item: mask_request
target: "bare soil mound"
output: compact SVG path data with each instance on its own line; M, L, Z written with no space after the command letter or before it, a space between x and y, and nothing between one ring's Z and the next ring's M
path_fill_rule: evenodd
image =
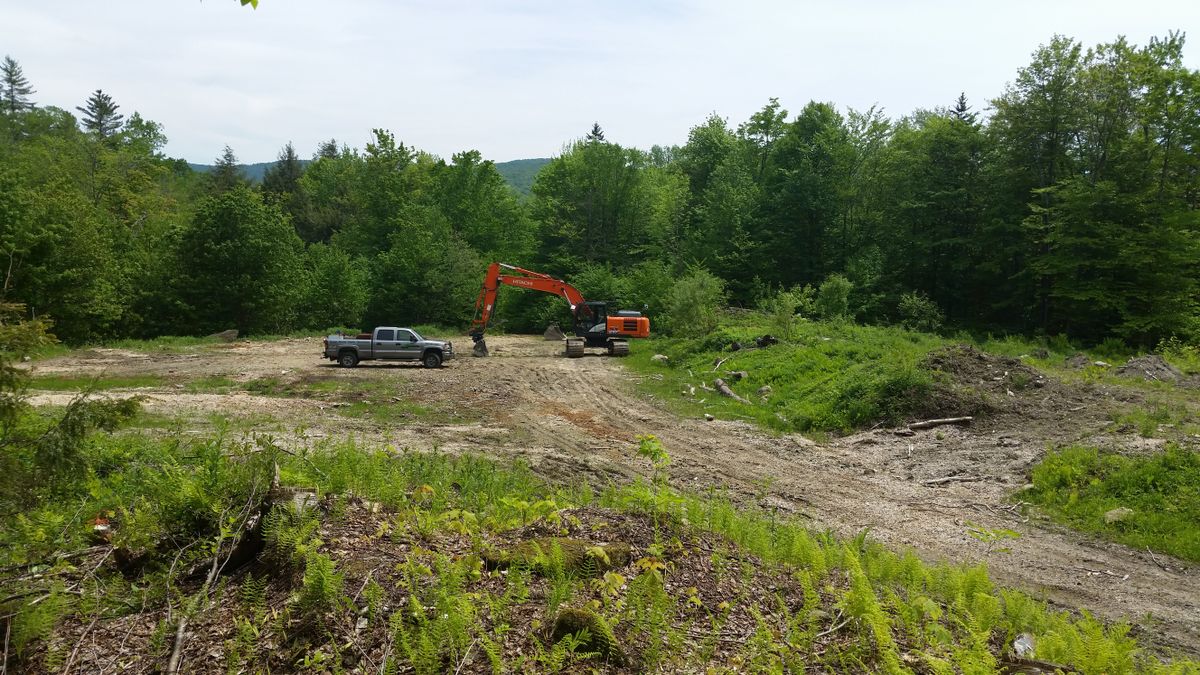
M1116 369L1117 374L1126 377L1169 382L1176 382L1183 378L1182 372L1164 360L1161 356L1154 354L1149 354L1130 359L1127 363Z
M948 416L965 415L984 416L1015 412L1026 414L1028 408L1050 390L1060 389L1062 385L1014 358L987 354L969 345L960 344L946 347L929 354L920 366L935 374L935 385L929 403L921 408L921 412L930 416Z

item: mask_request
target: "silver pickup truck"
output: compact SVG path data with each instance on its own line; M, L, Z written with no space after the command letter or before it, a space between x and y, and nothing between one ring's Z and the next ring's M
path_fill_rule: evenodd
M339 334L330 335L324 339L324 357L337 362L341 367L354 367L362 360L407 360L420 361L426 368L437 368L445 361L454 358L452 342L425 339L412 329L399 327L376 327L373 333L366 333L352 337Z

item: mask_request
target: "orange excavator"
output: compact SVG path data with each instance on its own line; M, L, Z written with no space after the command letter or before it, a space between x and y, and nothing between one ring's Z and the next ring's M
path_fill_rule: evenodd
M488 269L476 303L475 316L469 333L475 343L473 355L488 356L484 334L495 308L498 290L501 284L545 292L562 297L570 306L573 318L574 337L565 337L565 355L571 359L585 356L587 347L606 348L609 355L626 356L629 352L628 338L649 338L649 319L636 311L616 311L610 314L606 302L585 300L579 290L566 282L544 274L501 263L491 263Z

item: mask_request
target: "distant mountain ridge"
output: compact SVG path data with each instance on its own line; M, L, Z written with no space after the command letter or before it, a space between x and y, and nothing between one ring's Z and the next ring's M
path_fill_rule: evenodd
M552 159L548 158L530 158L495 163L497 171L514 190L524 196L530 195L533 182L537 174ZM276 162L262 162L250 164L239 164L238 167L246 177L255 183L261 183L266 170ZM213 169L213 165L192 163L188 162L189 167L198 172L207 172ZM299 162L306 167L312 160L303 160Z

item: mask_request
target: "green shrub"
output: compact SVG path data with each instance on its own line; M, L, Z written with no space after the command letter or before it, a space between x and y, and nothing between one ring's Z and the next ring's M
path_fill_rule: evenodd
M944 319L944 314L935 302L924 293L919 291L915 291L902 295L898 306L898 312L901 318L901 325L910 330L929 332L936 332L941 329Z
M720 309L725 299L724 282L720 279L702 268L693 268L689 273L674 284L667 298L667 327L672 334L687 336L699 336L704 335L715 329L718 323Z
M854 286L845 276L838 274L831 274L818 288L816 296L816 309L821 318L828 319L835 319L850 316L849 298Z

